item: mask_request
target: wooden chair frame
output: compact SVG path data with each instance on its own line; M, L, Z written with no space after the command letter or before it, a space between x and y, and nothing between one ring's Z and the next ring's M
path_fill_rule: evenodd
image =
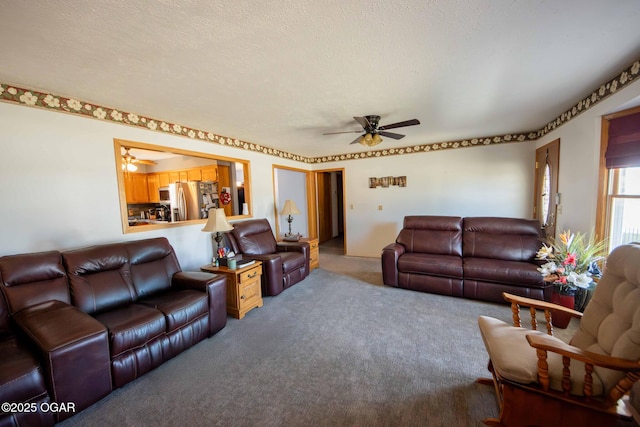
M530 384L520 384L500 376L489 361L488 368L493 378L479 378L478 383L494 385L500 410L499 418L488 418L482 421L489 426L595 426L615 426L620 418L630 421L631 415L625 402L628 398L627 394L633 385L640 377L640 362L612 357L582 350L568 344L560 344L544 335L527 334L526 338L529 344L536 349L538 374L538 383ZM531 317L531 330L537 330L536 314L538 310L544 311L548 335L553 335L552 317L554 311L561 311L577 318L581 318L583 313L557 305L538 300L503 293L503 297L511 304L514 326L521 327L520 306L528 306ZM593 396L593 370L597 366L621 371L626 374L606 396ZM562 391L550 390L550 384L547 360L548 351L561 354L563 362ZM584 396L570 395L571 383L570 362L573 358L585 364Z

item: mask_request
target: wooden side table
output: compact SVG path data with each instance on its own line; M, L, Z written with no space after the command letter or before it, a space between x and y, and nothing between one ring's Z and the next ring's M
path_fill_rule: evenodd
M310 246L310 272L319 267L319 245L318 238L300 238L299 242L300 241L304 242L308 242Z
M319 243L317 238L310 239L310 238L303 239L310 244L310 272L319 267Z
M225 275L227 279L227 313L238 319L242 319L248 311L256 307L263 307L263 302L261 290L262 261L256 261L249 265L232 270L225 266L220 266L216 267L211 264L201 267L202 271Z

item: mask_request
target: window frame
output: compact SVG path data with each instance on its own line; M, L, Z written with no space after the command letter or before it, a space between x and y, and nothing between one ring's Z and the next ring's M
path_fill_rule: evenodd
M609 237L611 206L612 201L617 198L640 198L640 196L612 194L613 187L617 192L620 169L607 169L605 154L607 150L609 141L609 126L611 120L640 112L640 106L603 116L602 115L601 130L601 141L599 167L598 192L598 199L596 215L596 226L595 231L597 239L606 239L606 252L609 253L611 249L609 246Z

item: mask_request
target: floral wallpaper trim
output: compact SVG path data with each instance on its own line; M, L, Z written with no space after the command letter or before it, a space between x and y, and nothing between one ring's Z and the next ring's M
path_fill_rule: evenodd
M310 164L417 153L459 148L515 142L533 141L545 135L634 81L640 74L640 60L637 60L614 78L603 84L595 91L539 130L521 133L415 145L413 146L316 157L308 157L291 153L281 150L180 125L90 103L8 84L0 83L0 101L79 115L89 118L134 126L217 144L229 146Z
M253 151L288 159L309 163L309 158L253 143L219 135L209 132L192 128L169 122L138 115L134 113L97 105L73 99L7 84L0 83L0 101L15 103L27 106L79 115L89 118L113 122L189 138Z

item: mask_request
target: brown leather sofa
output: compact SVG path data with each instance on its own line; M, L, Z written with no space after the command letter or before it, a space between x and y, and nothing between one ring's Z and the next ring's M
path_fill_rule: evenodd
M270 224L266 219L256 219L233 223L233 230L226 235L233 251L238 254L242 254L244 259L253 259L262 261L263 270L262 279L262 294L268 296L274 296L279 294L285 289L301 281L309 275L310 249L308 242L277 242L272 231Z
M221 330L226 324L226 277L200 272L182 272L172 247L164 237L144 240L103 245L60 253L56 251L0 257L0 347L2 354L0 361L0 401L22 403L11 410L0 413L0 426L35 425L52 425L69 417L94 403L112 391L151 370L189 347ZM48 403L67 406L64 411L56 412L46 410Z
M382 251L381 259L384 285L432 293L496 302L505 303L501 293L505 292L547 301L551 299L552 285L543 281L541 275L537 270L539 264L534 258L542 244L543 237L539 221L518 218L431 216L406 216L404 224L395 242L386 246Z

